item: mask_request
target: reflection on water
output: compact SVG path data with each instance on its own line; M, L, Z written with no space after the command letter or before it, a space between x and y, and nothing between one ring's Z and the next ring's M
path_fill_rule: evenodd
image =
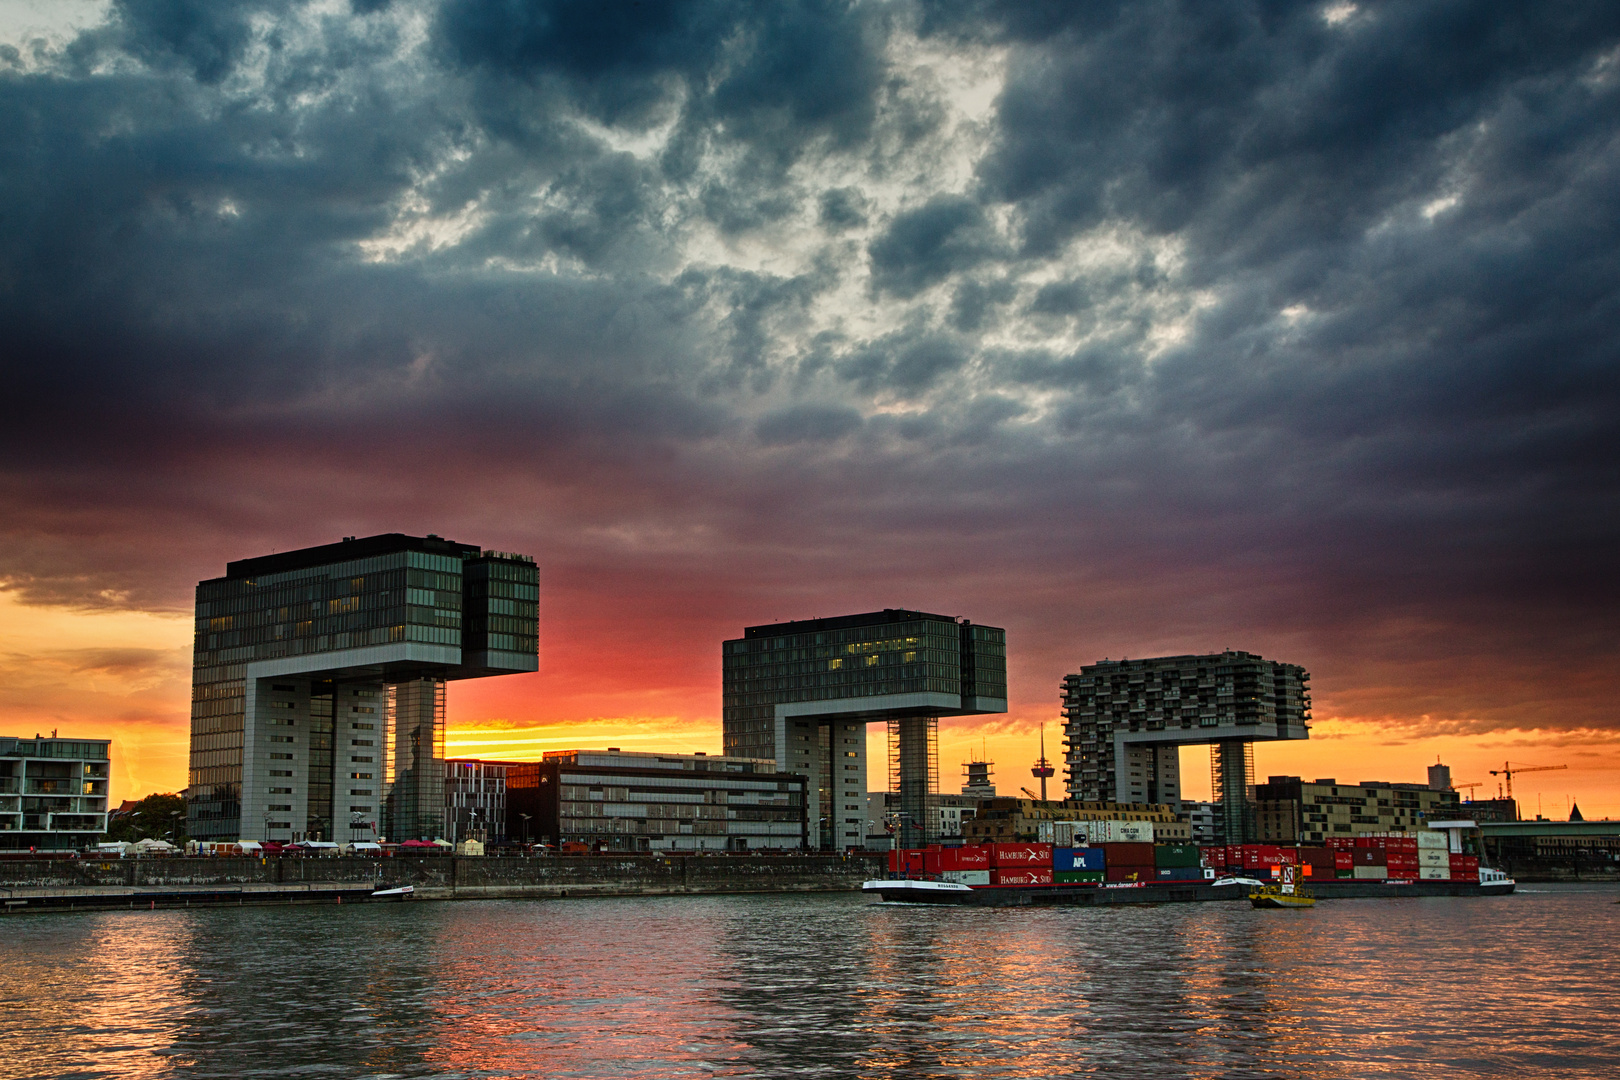
M0 926L0 1077L685 1077L689 1076L968 1077L1127 1076L1178 1077L1585 1077L1615 1073L1620 1005L1611 940L1620 911L1613 889L1540 886L1508 898L1325 902L1310 912L1260 912L1236 904L1028 911L953 910L872 904L858 896L733 897L541 902L488 902L8 916Z

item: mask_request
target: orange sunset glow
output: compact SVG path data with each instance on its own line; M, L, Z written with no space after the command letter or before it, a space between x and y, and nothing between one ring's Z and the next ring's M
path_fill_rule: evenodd
M180 789L186 784L191 619L183 614L29 607L0 592L0 653L5 659L0 704L0 730L22 734L59 730L63 736L113 737L113 801ZM719 639L668 640L662 653L586 646L583 635L542 620L542 672L450 684L447 751L451 756L533 761L549 750L617 746L629 750L719 753ZM1256 744L1257 777L1275 774L1423 782L1427 765L1441 758L1459 783L1485 782L1474 794L1495 795L1498 782L1487 773L1505 760L1569 764L1568 770L1520 778L1515 789L1525 812L1564 818L1573 799L1588 816L1620 816L1620 743L1603 732L1500 728L1487 736L1422 735L1422 718L1361 718L1339 714L1322 676L1316 675L1313 737L1305 743ZM1056 692L1043 702L1033 691L1042 684L1055 689L1063 670L1037 677L1018 657L1015 640L1010 648L1013 699L1007 716L948 719L940 724L941 789L955 790L964 761L983 756L994 762L998 792L1038 791L1029 770L1038 753L1043 722L1048 756L1061 757L1062 731ZM1182 751L1185 797L1208 798L1208 751L1195 746ZM872 725L868 735L871 785L882 787L887 749L882 725ZM1062 797L1062 767L1048 791Z

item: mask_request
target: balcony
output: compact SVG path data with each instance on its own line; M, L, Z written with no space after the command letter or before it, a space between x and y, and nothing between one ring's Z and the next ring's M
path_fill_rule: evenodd
M15 794L19 792L18 782L18 778L13 776L0 776L0 794Z
M75 793L74 789L75 785L74 781L67 779L56 778L52 779L30 779L26 781L25 794L70 795Z

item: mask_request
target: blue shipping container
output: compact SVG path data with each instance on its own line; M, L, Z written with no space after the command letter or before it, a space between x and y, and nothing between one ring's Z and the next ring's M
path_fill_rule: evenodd
M1102 871L1106 869L1103 849L1098 847L1087 847L1083 848L1054 848L1053 855L1054 860L1053 865L1054 871Z
M1175 867L1171 868L1157 868L1157 880L1202 880L1205 876L1203 870L1198 867Z

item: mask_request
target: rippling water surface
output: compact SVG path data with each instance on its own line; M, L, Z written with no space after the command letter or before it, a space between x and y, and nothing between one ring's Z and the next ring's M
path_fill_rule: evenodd
M956 910L875 904L855 895L440 903L8 916L0 924L0 1077L687 1077L706 1076L956 1077L1140 1076L1149 1077L1589 1077L1620 1075L1620 968L1615 952L1620 892L1594 887L1535 886L1508 898L1333 901L1307 912L1261 912L1236 904L1057 910Z

